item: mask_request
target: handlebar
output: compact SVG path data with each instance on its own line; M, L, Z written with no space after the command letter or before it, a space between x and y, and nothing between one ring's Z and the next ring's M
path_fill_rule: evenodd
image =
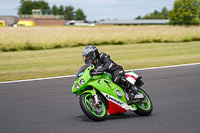
M104 72L92 71L91 70L90 74L92 77L98 75L102 75L103 73Z

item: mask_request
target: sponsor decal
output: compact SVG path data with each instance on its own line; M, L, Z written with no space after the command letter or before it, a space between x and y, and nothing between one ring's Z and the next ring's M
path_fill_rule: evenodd
M128 105L122 101L116 98L111 95L101 92L106 98L109 102L109 105L116 105L118 105L113 107L113 108L110 106L109 109L109 111L110 109L109 114L112 114L110 111L114 109L115 111L117 106L117 109L119 107L123 110L124 108L127 112L127 110L132 110L132 111L136 110L136 109Z
M108 95L106 95L106 98L115 102L121 105L124 104L122 102L118 101L118 100L113 98Z

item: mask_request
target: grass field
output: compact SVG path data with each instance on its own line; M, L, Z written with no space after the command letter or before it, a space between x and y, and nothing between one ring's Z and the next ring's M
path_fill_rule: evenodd
M57 49L48 50L30 51L5 52L0 52L0 81L20 80L24 79L37 78L69 75L76 74L77 71L84 63L81 56L82 51L84 47L80 45L80 47ZM113 60L118 64L123 66L125 70L129 69L144 68L149 67L164 66L180 64L193 63L200 62L200 42L186 42L184 43L150 43L138 44L116 45L110 45L98 46L99 51L104 52L110 55Z
M47 27L20 27L16 28L8 27L4 27L0 28L0 51L10 51L31 50L50 49L72 47L90 45L107 45L116 44L114 45L123 44L150 43L159 42L159 43L168 42L181 42L200 41L200 27L194 26L189 27L179 26L169 26L164 26L106 26L84 27L73 27L63 26L57 27L59 26Z

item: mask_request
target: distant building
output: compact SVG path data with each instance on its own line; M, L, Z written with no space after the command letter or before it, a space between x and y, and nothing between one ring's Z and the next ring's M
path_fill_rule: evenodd
M31 21L35 24L33 25L64 25L64 15L53 15L52 11L50 10L49 10L33 9L32 11L32 15L28 15L24 14L19 15L19 21Z
M36 16L39 15L46 15L50 16L54 14L52 12L51 10L45 10L37 9L33 9L32 11L32 15Z
M170 21L167 19L139 19L137 20L106 20L100 21L96 24L107 25L163 25L168 23Z
M18 17L12 16L0 16L0 20L6 21L5 22L5 26L11 26L9 25L17 24L18 20Z

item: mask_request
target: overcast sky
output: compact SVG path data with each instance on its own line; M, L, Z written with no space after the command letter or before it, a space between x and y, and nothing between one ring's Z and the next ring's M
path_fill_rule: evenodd
M139 15L143 16L154 11L155 10L161 11L164 6L169 10L173 9L173 4L175 0L46 0L44 1L48 2L50 7L52 7L54 3L58 6L62 5L67 6L67 5L71 5L76 9L81 8L87 17L86 19L91 21L105 19L110 19L127 20L131 20L135 19ZM17 16L17 9L20 5L20 0L0 0L0 15L12 15Z

